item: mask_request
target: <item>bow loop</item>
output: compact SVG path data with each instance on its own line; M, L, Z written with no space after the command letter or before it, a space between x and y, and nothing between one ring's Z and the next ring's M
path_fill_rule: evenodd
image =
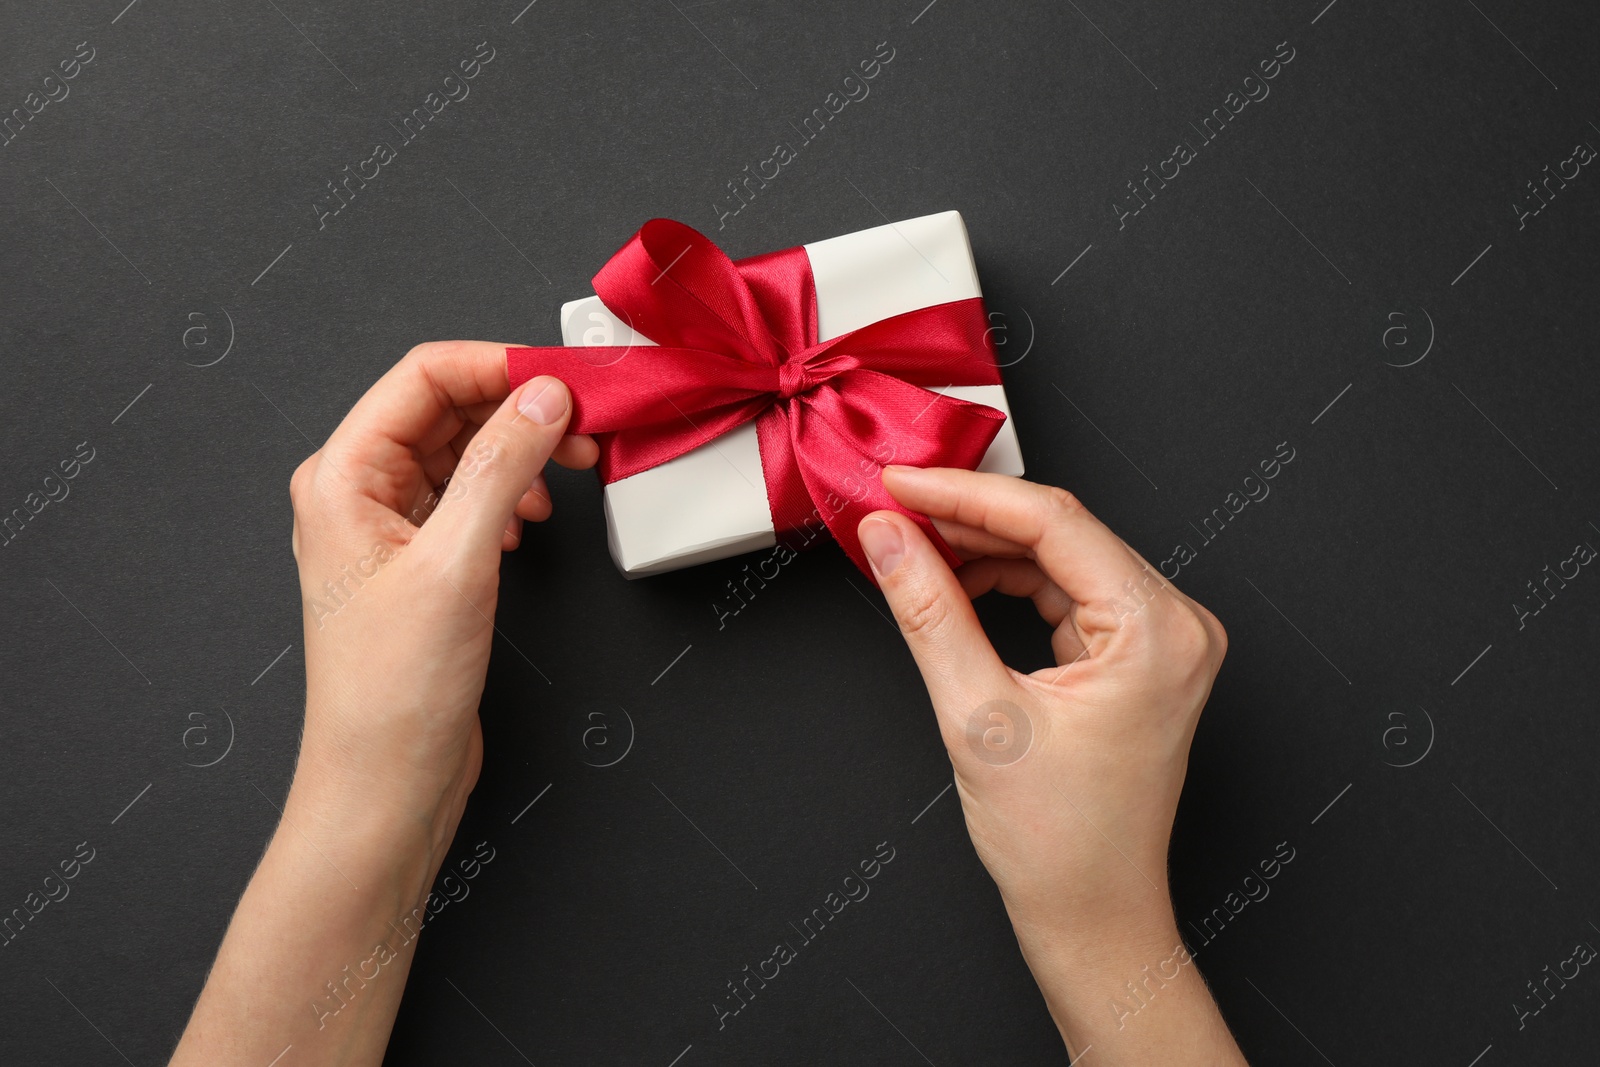
M804 322L789 311L794 296L785 301L771 285L750 284L742 270L716 244L692 228L673 220L655 219L646 223L629 243L594 276L595 291L609 309L627 309L632 326L660 346L702 349L737 356L758 364L777 366L788 358L790 350L805 347Z

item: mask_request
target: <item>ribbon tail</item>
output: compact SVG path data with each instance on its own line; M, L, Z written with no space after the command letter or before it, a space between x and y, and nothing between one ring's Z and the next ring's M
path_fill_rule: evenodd
M602 442L600 472L604 482L614 481L664 463L713 440L755 417L770 404L774 370L705 350L635 345L619 346L507 348L507 376L512 389L538 375L554 375L571 389L574 410L567 432L593 434Z
M895 501L882 484L882 467L892 464L977 468L1006 417L995 409L934 394L877 372L856 371L837 388L830 384L819 388L788 408L787 417L794 463L819 516L852 561L876 585L876 580L860 543L857 528L864 517L877 510L896 511L916 522L952 569L961 562L927 517ZM901 412L901 417L885 416L885 412Z

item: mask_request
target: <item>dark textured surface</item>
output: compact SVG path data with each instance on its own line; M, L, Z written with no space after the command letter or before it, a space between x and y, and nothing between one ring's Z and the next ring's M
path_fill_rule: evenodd
M95 850L70 890L0 948L3 1063L159 1064L171 1049L288 785L300 717L302 653L286 488L290 472L379 374L418 340L455 337L552 344L556 311L645 217L682 218L741 256L951 207L965 213L993 308L1007 316L1007 383L1032 477L1067 486L1228 625L1232 650L1198 734L1171 862L1181 922L1243 1047L1256 1063L1592 1063L1600 982L1584 970L1536 1015L1527 984L1600 935L1593 828L1598 574L1586 566L1537 615L1527 583L1600 538L1595 458L1597 170L1585 165L1536 217L1527 184L1600 139L1593 6L1351 0L1209 5L721 2L319 5L298 0L74 0L4 7L0 113L17 107L86 40L94 58L0 150L0 347L4 360L2 513L21 508L83 441L94 459L2 549L0 907L19 906L82 840ZM556 517L510 558L484 718L488 758L457 849L488 840L497 854L424 940L388 1060L395 1064L1063 1063L1061 1048L964 829L924 691L879 598L831 547L794 562L719 632L712 606L743 560L627 584L611 569L593 476L561 476ZM712 1002L883 841L896 851L871 890L721 1031ZM883 41L895 58L753 202L716 228L726 183L763 159ZM394 126L483 42L495 58L411 143ZM1286 41L1293 58L1211 143L1193 129ZM1038 666L1048 649L1026 610L994 603L983 614L1014 665ZM397 158L320 231L314 203L381 141ZM1209 542L1198 528L1285 441L1295 458ZM1127 188L1183 138L1196 157L1135 216ZM1294 851L1263 899L1202 926L1283 843Z

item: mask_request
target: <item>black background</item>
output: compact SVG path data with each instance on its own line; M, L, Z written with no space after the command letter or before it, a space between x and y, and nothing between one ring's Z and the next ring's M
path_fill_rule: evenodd
M1600 579L1590 567L1519 629L1527 582L1600 537L1595 461L1596 185L1591 166L1518 228L1528 182L1599 138L1593 5L1454 0L1133 5L1126 3L595 2L321 5L300 0L72 0L5 7L0 112L9 112L85 40L96 58L0 155L0 343L4 364L0 513L10 514L84 440L96 457L0 554L4 607L0 909L15 907L80 840L97 850L71 890L0 951L3 1063L159 1064L171 1051L287 789L302 711L300 608L289 542L288 477L367 386L417 341L456 337L554 344L557 309L646 217L679 217L742 256L953 207L965 214L991 306L1006 317L1006 381L1031 478L1070 487L1154 564L1185 540L1199 550L1177 581L1228 626L1232 649L1198 733L1171 862L1180 921L1244 1050L1257 1063L1590 1063L1600 982L1586 971L1519 1029L1528 981L1595 940L1593 664ZM831 546L792 564L721 631L711 606L744 559L629 583L612 569L593 475L556 475L557 516L508 558L484 719L488 760L456 847L489 841L497 855L423 940L388 1062L1059 1064L1066 1059L964 827L923 688L878 596ZM720 1032L712 1001L883 840L897 858L781 978ZM485 40L495 60L352 204L318 231L312 203ZM885 40L895 59L778 178L719 232L715 202ZM1286 40L1296 57L1182 174L1119 230L1112 204ZM1284 441L1296 459L1208 545L1192 528ZM1196 927L1283 841L1296 858L1207 945ZM982 608L1009 662L1039 667L1049 648L1025 604Z

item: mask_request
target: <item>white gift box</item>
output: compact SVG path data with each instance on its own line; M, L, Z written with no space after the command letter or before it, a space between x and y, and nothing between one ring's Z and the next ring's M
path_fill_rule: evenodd
M630 579L776 546L777 540L763 476L756 426L753 420L673 460L604 486L609 547L619 570ZM827 340L882 319L937 304L982 296L964 222L957 211L946 211L807 244L817 297L819 342ZM654 345L611 313L596 295L564 304L561 318L564 345ZM986 405L1008 415L977 469L1018 476L1024 472L1020 447L1002 386L950 386L936 392Z

